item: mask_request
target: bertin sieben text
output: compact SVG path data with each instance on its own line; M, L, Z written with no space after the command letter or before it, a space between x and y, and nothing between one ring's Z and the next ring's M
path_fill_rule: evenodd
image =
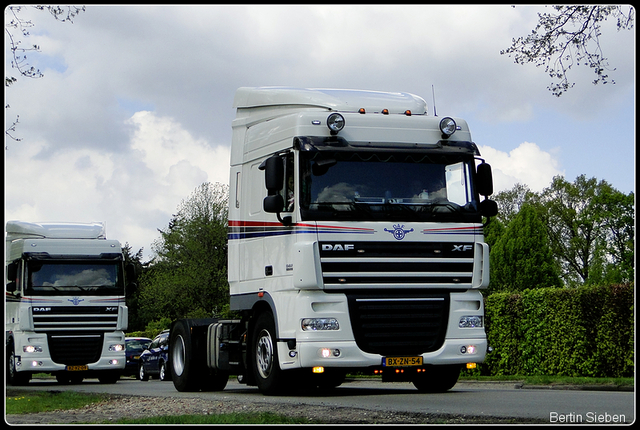
M626 423L626 418L624 414L611 414L607 412L600 412L590 411L583 414L570 412L571 413L561 413L552 411L550 414L549 419L551 423Z

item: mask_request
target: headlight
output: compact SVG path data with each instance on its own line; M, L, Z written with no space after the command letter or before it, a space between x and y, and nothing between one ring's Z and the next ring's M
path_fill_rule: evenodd
M125 348L125 346L121 344L114 344L109 346L109 351L113 351L118 352L123 351Z
M344 128L345 122L344 118L341 114L337 113L333 113L328 116L327 121L327 125L330 130L332 135L336 134Z
M443 138L447 138L454 134L457 128L456 122L451 118L449 117L444 117L440 122L439 127L442 133L443 137Z
M470 328L483 327L483 323L482 318L481 316L464 316L460 318L459 323L459 328Z
M28 346L23 346L23 352L28 353L36 353L36 352L40 353L42 352L42 348L41 346L33 345L26 345Z
M301 327L303 331L310 331L333 330L339 330L339 324L336 318L306 318L301 320Z

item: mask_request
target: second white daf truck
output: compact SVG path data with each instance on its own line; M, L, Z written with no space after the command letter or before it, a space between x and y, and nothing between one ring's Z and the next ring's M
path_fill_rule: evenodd
M128 310L125 303L125 273L122 249L118 240L107 240L103 223L35 223L9 220L6 224L6 274L5 319L6 379L10 385L25 385L36 373L51 373L60 383L79 382L88 377L97 377L102 383L116 383L125 367L125 331L128 323Z
M178 320L171 328L170 355L173 383L179 391L224 389L230 374L270 395L299 385L330 387L341 385L348 371L380 374L383 381L410 381L421 391L446 391L456 383L463 364L483 362L487 347L481 290L489 284L489 249L483 238L483 221L497 213L497 205L486 197L492 194L491 168L481 158L464 119L428 116L425 100L412 94L363 91L261 87L238 89L235 98L230 174L228 262L231 308L241 316L236 320Z

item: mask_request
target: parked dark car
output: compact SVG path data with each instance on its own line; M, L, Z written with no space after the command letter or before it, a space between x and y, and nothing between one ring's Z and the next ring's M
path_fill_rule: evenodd
M143 351L148 348L152 340L145 337L125 337L126 355L126 365L122 375L125 376L137 376L139 368L140 356Z
M138 378L142 381L147 381L151 376L156 377L162 381L170 379L170 373L168 365L169 349L169 330L165 330L157 336L156 336L146 350L140 356L140 361L138 369Z

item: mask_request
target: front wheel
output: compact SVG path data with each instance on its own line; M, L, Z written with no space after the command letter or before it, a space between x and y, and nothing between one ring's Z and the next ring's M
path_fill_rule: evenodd
M10 342L7 348L6 375L6 379L9 385L18 386L27 385L31 377L30 373L22 372L17 372L16 367L16 354L15 354L13 342Z
M461 365L437 365L431 367L430 371L418 374L418 376L412 381L414 385L420 392L431 393L439 393L447 391L452 388L457 382L461 369Z
M256 383L260 391L264 394L268 395L280 393L284 387L283 371L280 369L277 348L275 328L275 323L271 313L263 313L257 318L252 345L253 357L253 371Z
M144 366L141 362L139 365L138 374L138 379L141 381L148 381L149 379L149 377L144 368Z

